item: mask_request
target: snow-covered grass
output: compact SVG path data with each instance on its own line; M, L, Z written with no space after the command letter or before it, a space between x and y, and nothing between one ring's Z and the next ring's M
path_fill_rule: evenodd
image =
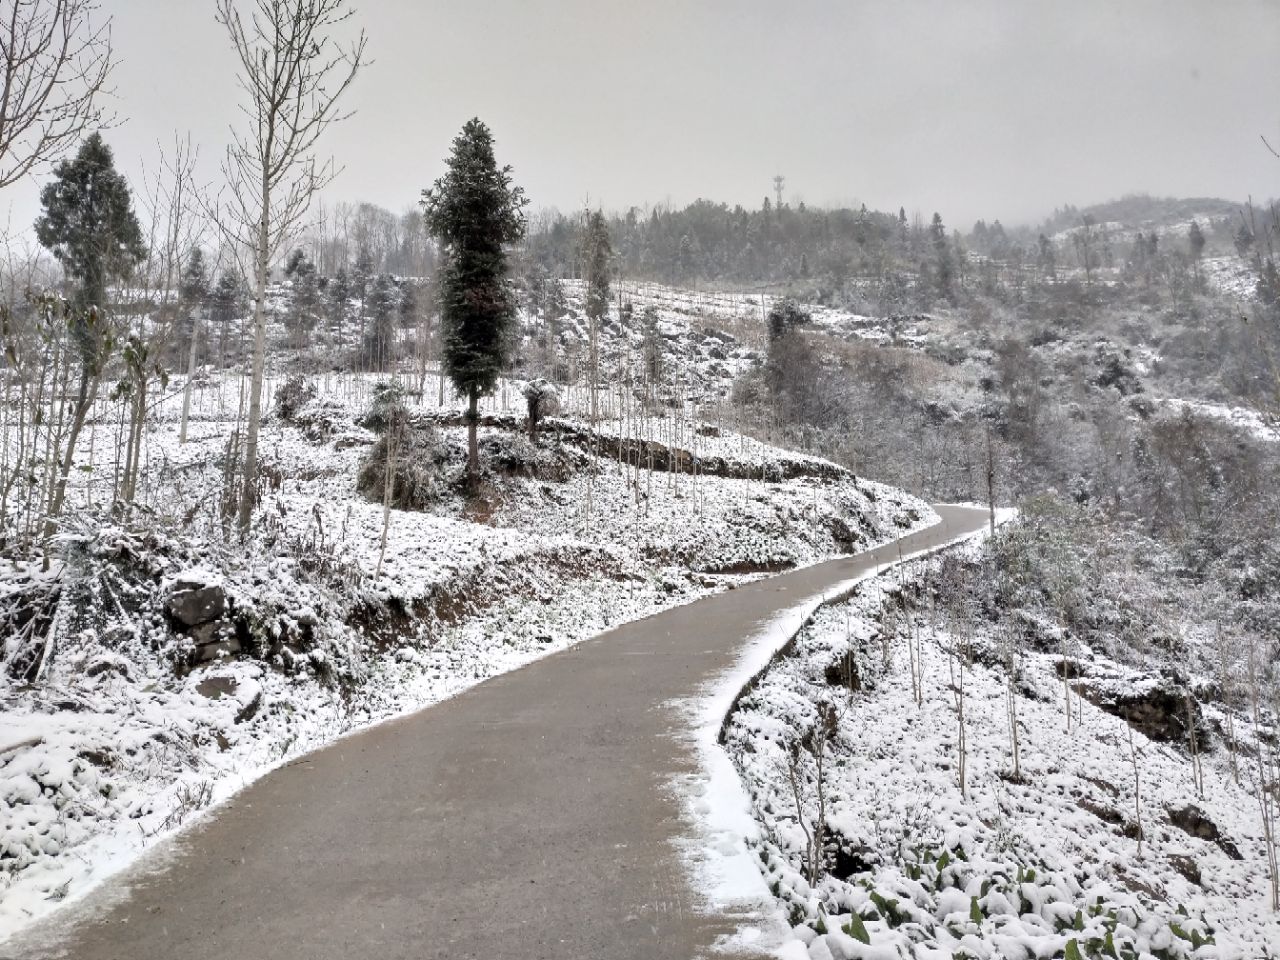
M1021 778L1013 778L1003 627L932 614L917 589L927 561L861 584L849 602L823 608L740 701L726 728L726 747L745 782L760 829L752 850L764 881L790 918L796 940L782 949L785 957L840 958L1222 957L1260 959L1280 944L1280 923L1269 909L1261 815L1247 776L1237 785L1222 744L1203 743L1204 796L1193 785L1191 760L1181 749L1132 730L1136 770L1126 722L1087 699L1100 693L1084 678L1072 700L1073 725L1067 732L1057 655L1026 651L1015 687L1021 754ZM814 882L804 875L805 825L812 831L818 809L813 734L825 709L837 720L824 754L827 839L822 876ZM957 689L964 689L966 789L959 788ZM1129 691L1140 689L1144 679L1095 657L1085 667L1086 675L1124 674ZM917 705L911 674L910 638L919 636L921 699ZM797 818L797 788L804 822Z
M730 455L777 477L784 462L793 478L783 481L658 472L575 450L567 477L541 480L520 471L490 470L480 504L464 502L446 487L430 512L392 511L380 570L383 506L356 493L355 476L375 437L356 422L367 410L377 377L321 377L318 395L293 422L276 416L265 423L260 451L267 483L253 533L245 544L224 528L220 512L224 456L240 400L236 380L213 374L195 390L187 443L178 443L181 392L172 388L149 420L138 506L125 515L107 516L114 471L114 424L104 404L82 447L58 556L48 574L26 563L6 575L0 600L42 602L50 625L38 679L8 670L0 686L0 938L93 887L152 845L270 769L349 731L434 702L615 625L706 594L763 571L803 565L885 541L934 519L925 503L822 462L791 454L701 423L688 412L601 423L601 434L649 437L661 443L696 437L699 456ZM200 663L194 638L166 613L165 599L192 582L218 589L226 600L225 625L234 647ZM485 448L527 455L527 441L507 430L484 428ZM520 411L518 384L505 382L484 412ZM458 470L463 429L440 426L437 437ZM425 418L440 414L431 382L410 411ZM568 406L565 422L583 430L578 396ZM542 450L558 456L554 430L547 430Z

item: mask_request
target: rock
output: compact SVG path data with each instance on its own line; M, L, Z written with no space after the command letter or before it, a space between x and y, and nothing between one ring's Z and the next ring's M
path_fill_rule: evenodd
M227 611L226 595L222 587L214 585L180 590L170 595L165 602L165 609L169 616L180 625L189 628L221 619Z
M197 649L196 656L197 662L207 662L223 656L229 656L241 651L241 646L237 638L231 637L226 639L201 645Z
M260 689L249 703L244 706L237 714L235 720L235 724L241 724L249 721L256 715L261 706L262 700L262 693Z
M1190 882L1198 886L1202 886L1202 877L1200 868L1194 859L1183 855L1171 854L1168 858L1174 869Z
M1223 835L1215 823L1207 817L1201 809L1192 804L1182 808L1168 808L1167 813L1171 823L1192 837L1215 843L1233 860L1241 860L1242 856L1233 842Z
M92 661L85 669L85 674L91 678L105 674L111 674L128 679L131 675L128 661L116 654L102 654Z
M237 687L237 681L231 677L215 676L205 678L197 685L196 690L201 696L214 700L233 695Z
M1103 678L1099 681L1086 679L1087 665L1072 661L1070 669L1070 679L1083 681L1072 686L1102 710L1124 720L1153 741L1189 743L1185 693L1175 685L1161 682L1148 686L1117 685ZM1193 704L1192 713L1199 750L1205 751L1211 741L1210 733L1203 723L1198 704ZM1061 662L1057 666L1060 676L1063 669Z
M212 643L224 637L232 635L234 631L234 626L229 620L214 620L191 628L189 634L198 646Z

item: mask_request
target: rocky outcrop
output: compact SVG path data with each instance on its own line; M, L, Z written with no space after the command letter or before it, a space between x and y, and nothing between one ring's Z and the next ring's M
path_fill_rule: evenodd
M1215 843L1231 858L1238 861L1242 859L1242 855L1234 843L1222 833L1216 824L1199 808L1192 804L1181 808L1171 808L1167 810L1170 822L1188 835L1205 841Z
M229 606L225 590L221 585L207 583L197 579L180 579L165 599L164 609L174 629L190 638L195 648L193 660L199 664L238 653L241 649L234 623L228 618Z
M181 584L179 589L169 595L165 601L165 609L170 618L178 624L190 628L221 619L226 611L226 598L224 590L219 586L209 586Z

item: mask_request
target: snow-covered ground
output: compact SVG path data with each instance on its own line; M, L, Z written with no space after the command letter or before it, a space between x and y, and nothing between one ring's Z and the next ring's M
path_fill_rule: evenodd
M355 476L375 437L356 422L368 408L376 376L320 377L318 395L292 423L275 416L264 425L260 455L269 483L248 545L225 531L218 509L225 447L240 403L236 380L214 375L194 390L188 441L177 442L182 393L172 387L149 421L138 509L123 518L102 513L111 496L114 422L105 403L80 453L78 470L62 535L62 557L44 574L36 563L5 574L0 601L35 596L48 604L52 625L39 681L4 672L0 695L0 938L100 882L148 847L268 770L351 730L454 695L472 684L622 623L771 570L807 564L883 541L934 519L926 504L825 463L765 446L694 418L691 410L640 419L619 414L601 425L601 435L687 441L700 455L762 465L761 479L660 472L562 446L549 426L542 444L574 468L558 480L497 471L490 476L481 510L448 494L429 512L392 510L382 562L383 507L356 493ZM165 601L197 587L212 591L226 608L217 624L224 649L176 623ZM452 396L440 410L433 378L410 411L425 420L461 409ZM528 454L527 441L512 431L484 428L485 449ZM504 383L483 412L512 414L524 408L517 383ZM463 450L462 428L438 427L439 442L454 453ZM569 395L564 423L588 429L575 415L587 398ZM774 483L783 463L792 479Z
M1249 301L1256 298L1257 278L1253 270L1242 258L1235 256L1206 258L1201 265L1202 272L1208 285L1223 294L1236 300Z
M1176 411L1189 411L1194 414L1226 422L1236 427L1255 440L1266 442L1280 442L1280 423L1273 417L1251 408L1212 403L1212 402L1175 399L1160 399L1160 404Z
M698 888L713 911L734 911L739 917L738 930L723 946L755 950L773 950L787 943L789 930L781 910L769 908L772 897L754 853L761 841L760 824L755 820L744 783L731 758L719 743L724 723L733 712L737 698L803 628L806 622L830 599L846 595L861 582L883 575L884 570L941 548L937 547L911 554L901 554L867 572L808 597L782 611L747 640L735 665L711 683L699 696L679 706L689 716L693 743L699 762L698 770L679 779L672 787L683 798L692 833L681 843L681 852ZM1013 510L1000 509L996 522L1003 523L1015 516ZM985 535L985 528L977 534L961 534L952 543Z
M1014 778L1004 628L934 610L915 587L929 560L862 583L848 602L824 607L742 697L726 726L726 748L746 784L758 826L752 859L792 925L793 940L781 949L787 958L931 958L1134 957L1263 958L1280 945L1280 923L1267 902L1268 875L1258 801L1246 769L1238 784L1222 742L1203 743L1203 792L1194 785L1191 758L1174 744L1154 741L1095 704L1107 683L1138 691L1149 681L1096 655L1084 665L1068 733L1057 655L1024 650L1013 695L1019 732L1020 776ZM817 756L822 755L826 834L820 877L814 882L803 867L819 811ZM965 787L959 785L959 689L963 690ZM1223 719L1210 707L1202 707L1217 728ZM1249 745L1242 738L1240 764L1247 765Z

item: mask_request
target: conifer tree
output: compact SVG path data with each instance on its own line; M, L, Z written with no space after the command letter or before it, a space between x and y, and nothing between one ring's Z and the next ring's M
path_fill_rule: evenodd
M299 249L290 254L283 274L292 282L292 297L286 324L291 333L296 347L300 349L307 345L320 313L321 303L320 283L315 264Z
M189 345L196 336L195 315L206 307L210 292L210 282L203 251L198 246L191 249L179 281L179 293L181 308L182 335Z
M946 231L940 214L935 212L932 219L930 235L934 250L935 268L935 277L938 295L945 300L952 299L952 286L955 270L951 249L948 244Z
M128 278L147 253L133 208L131 193L124 177L116 171L111 151L98 133L93 133L82 145L74 158L58 164L54 179L41 190L40 201L44 212L35 224L37 238L57 259L68 276L78 284L76 299L80 307L96 306L105 311L108 284L112 280Z
M335 339L340 344L349 303L348 302L352 295L352 286L346 268L340 268L329 280L324 291L328 301L329 322Z
M369 305L371 323L366 333L362 346L363 358L369 369L385 370L392 359L395 336L395 318L397 311L398 299L395 285L387 274L379 274L370 286Z
M52 519L60 513L77 441L96 396L115 339L106 309L108 283L127 278L147 254L126 180L114 167L112 153L97 132L86 140L73 159L58 164L54 180L41 189L42 214L35 223L36 238L57 258L69 278L78 284L68 315L69 331L80 367L79 385L56 484L49 499L47 535L52 533Z
M442 356L444 369L457 391L468 399L468 485L474 493L480 484L477 428L479 398L493 390L507 362L516 314L516 301L508 280L507 245L522 239L527 225L523 211L527 203L522 188L512 185L511 167L497 167L490 130L477 118L468 121L454 141L446 172L423 196L424 218L431 235L440 242L444 259L440 275L440 303L444 342Z
M227 343L232 324L245 307L244 285L240 276L234 272L223 272L210 296L210 325L218 329L218 361L220 365L225 364Z

